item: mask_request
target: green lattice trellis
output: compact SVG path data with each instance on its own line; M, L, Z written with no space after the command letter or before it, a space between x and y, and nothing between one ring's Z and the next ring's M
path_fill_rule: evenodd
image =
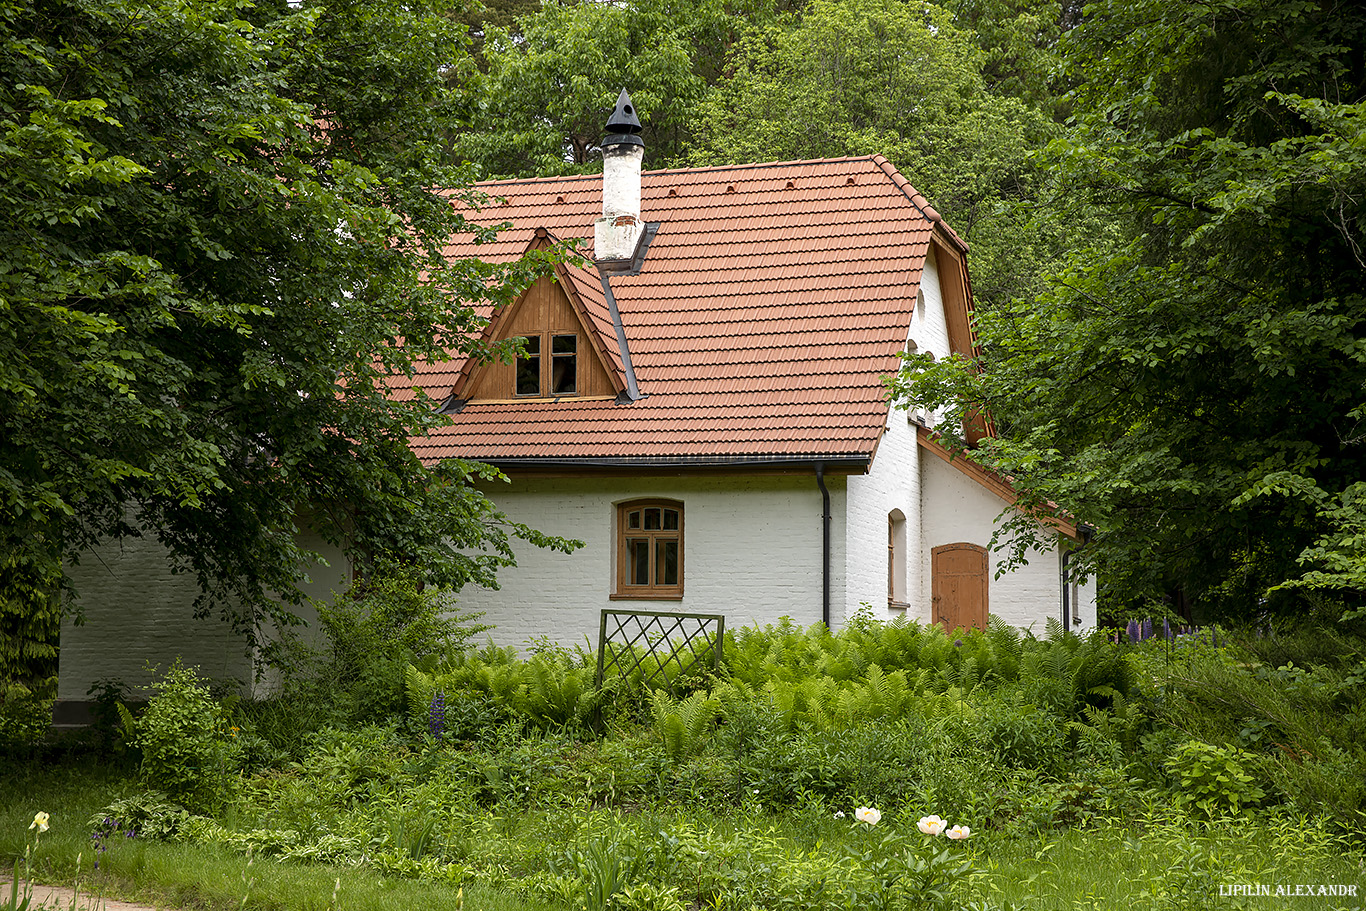
M720 670L723 648L725 619L723 615L641 611L617 611L604 609L601 615L596 682L600 687L608 674L615 670L628 678L639 668L643 685L651 686L674 659L690 655L695 662L710 656L713 671Z

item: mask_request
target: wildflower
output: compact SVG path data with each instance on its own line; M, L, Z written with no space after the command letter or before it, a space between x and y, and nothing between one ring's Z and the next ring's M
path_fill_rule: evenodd
M961 648L963 644L962 639L955 639L954 644L955 648Z
M835 818L840 819L845 818L845 813L841 810L835 811L834 816Z
M437 690L432 697L429 713L429 729L432 736L438 743L442 740L446 724L446 698L443 690Z
M867 807L858 807L855 812L855 818L859 821L871 826L877 825L881 818L881 812L875 808Z
M963 825L955 825L945 833L948 838L955 840L962 840L968 838L971 833L970 827Z
M922 833L933 836L941 835L948 823L937 815L930 815L921 818L918 822L918 828Z
M36 813L29 828L31 830L36 828L39 834L47 831L49 827L49 821L50 817L48 813L40 811Z

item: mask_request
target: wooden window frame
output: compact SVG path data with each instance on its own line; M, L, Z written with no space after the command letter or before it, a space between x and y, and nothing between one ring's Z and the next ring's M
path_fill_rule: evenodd
M907 520L899 508L888 512L887 523L887 571L888 605L889 611L904 612L909 609L909 594L905 591L906 579Z
M517 334L516 338L529 340L535 338L538 342L538 352L529 356L538 358L538 391L534 393L523 393L518 391L518 370L524 355L519 354L515 357L513 365L512 391L515 399L522 400L573 397L580 396L582 387L580 332L574 331L545 330L538 332ZM561 358L573 358L575 378L574 391L555 393L552 388L554 379L556 357ZM554 349L555 339L564 337L574 339L574 351L570 353L557 353Z
M681 501L655 498L643 498L620 503L616 507L616 560L615 589L610 596L610 600L641 600L654 601L683 599L685 574L684 505ZM630 563L627 546L628 539L641 537L649 539L651 553L655 553L655 542L672 540L677 542L677 583L672 585L658 585L652 579L649 585L628 584L628 572ZM629 528L629 517L632 512L650 509L675 510L678 517L677 530L663 528L663 520L660 529L647 529L642 519L641 528ZM655 563L651 561L651 574L655 572Z

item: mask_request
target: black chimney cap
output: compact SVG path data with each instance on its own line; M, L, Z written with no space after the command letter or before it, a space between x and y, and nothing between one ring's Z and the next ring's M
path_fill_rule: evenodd
M610 134L636 134L641 132L642 126L630 97L625 88L623 88L617 100L615 108L606 125L606 131Z

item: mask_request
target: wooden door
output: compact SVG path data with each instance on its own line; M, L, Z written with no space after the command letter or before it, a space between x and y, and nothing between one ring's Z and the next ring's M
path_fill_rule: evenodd
M956 543L932 548L932 622L942 624L948 632L961 628L986 629L988 613L988 561L986 548L968 543Z

